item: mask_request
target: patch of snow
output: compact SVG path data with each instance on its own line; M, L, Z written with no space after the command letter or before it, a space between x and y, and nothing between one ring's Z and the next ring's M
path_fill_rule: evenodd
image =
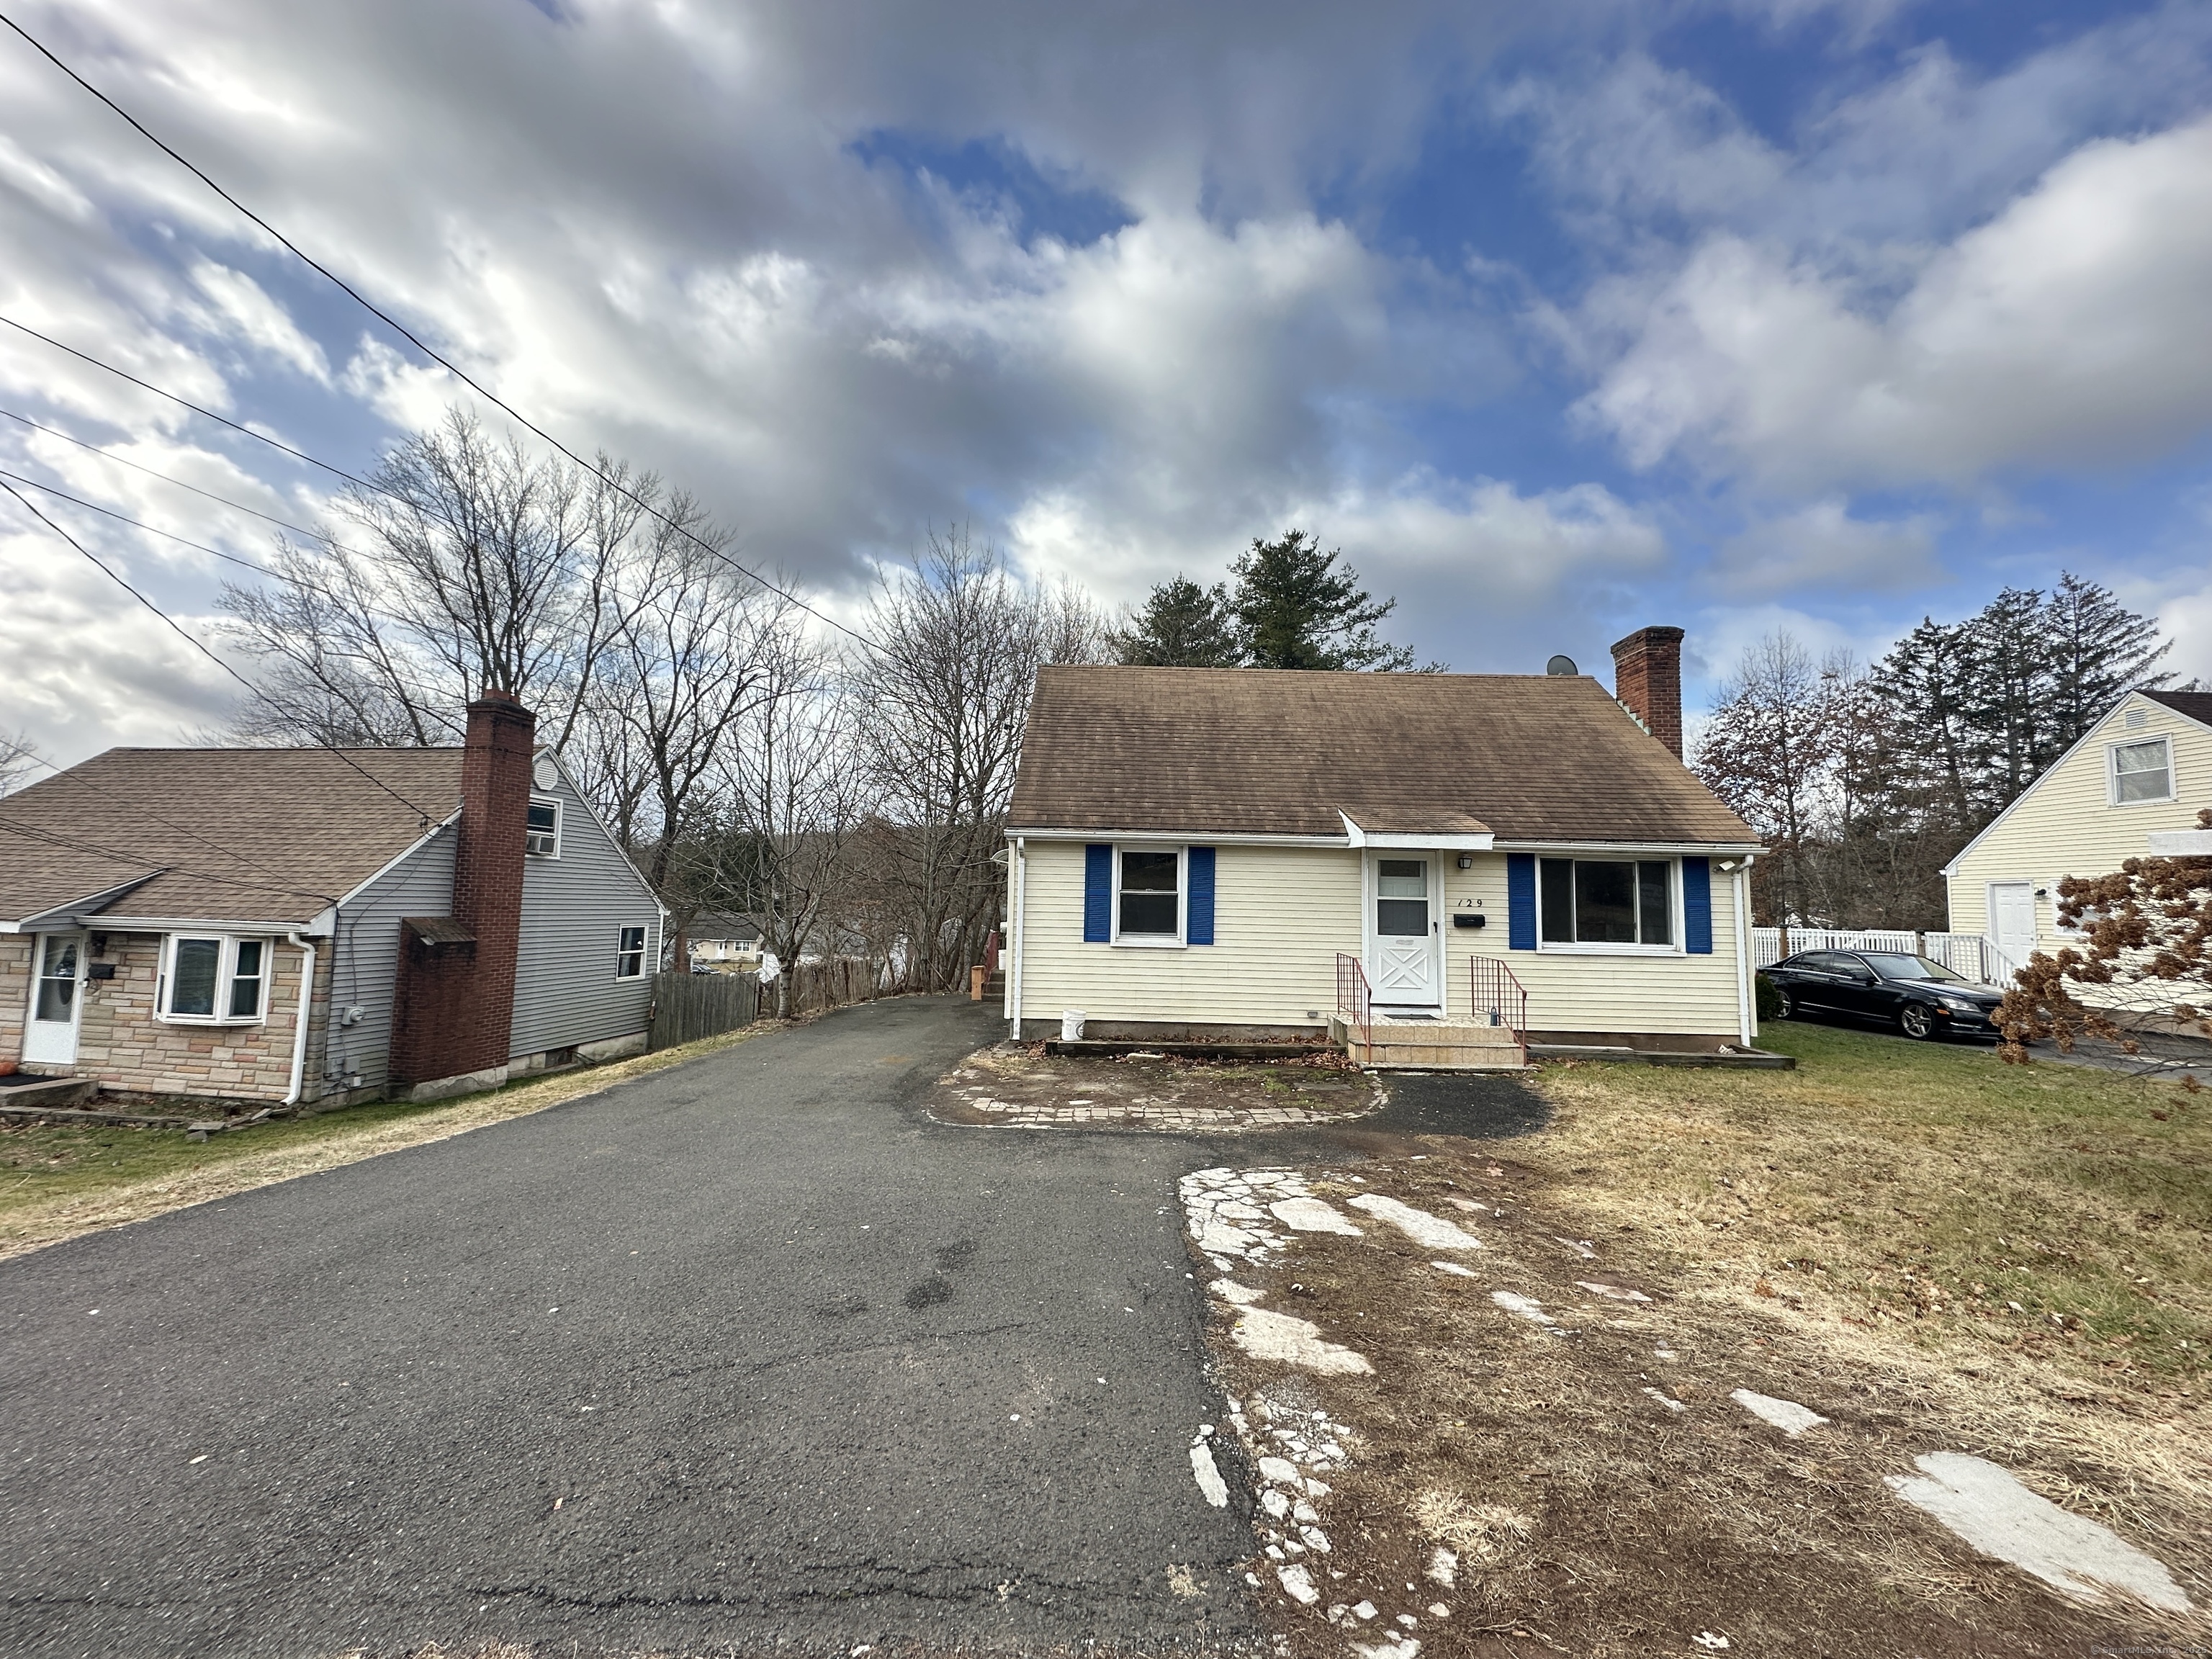
M1271 1518L1280 1520L1291 1511L1291 1501L1288 1496L1279 1490L1270 1488L1261 1495L1261 1506Z
M1352 1643L1352 1650L1362 1659L1413 1659L1419 1653L1422 1644L1418 1638L1392 1632L1386 1640L1371 1644Z
M1369 1601L1364 1599L1354 1605L1352 1610L1355 1615L1363 1620L1372 1620L1377 1614L1378 1609Z
M1915 1458L1923 1478L1886 1476L1886 1482L1899 1498L1932 1516L1975 1549L2017 1566L2073 1599L2100 1601L2106 1589L2118 1589L2162 1611L2185 1614L2193 1606L2161 1563L2124 1541L2108 1528L2062 1509L2021 1485L2008 1471L1984 1460L1956 1453L1935 1453Z
M1440 1602L1432 1602L1425 1608L1431 1616L1440 1619L1448 1619L1450 1615L1450 1610L1447 1605Z
M1577 1241L1562 1237L1556 1237L1555 1241L1574 1252L1580 1257L1586 1260L1595 1259L1596 1254L1589 1241Z
M1668 1396L1658 1388L1647 1386L1641 1389L1642 1393L1662 1405L1673 1413L1680 1413L1687 1409L1683 1403Z
M1544 1310L1540 1303L1529 1297L1510 1291L1492 1291L1491 1298L1498 1305L1511 1313L1551 1329L1559 1329L1557 1323Z
M1295 1484L1299 1479L1297 1466L1286 1459L1276 1456L1266 1456L1260 1459L1257 1465L1258 1472L1263 1480L1281 1484Z
M1432 1553L1425 1574L1430 1580L1447 1589L1455 1588L1458 1558L1456 1553L1449 1548L1438 1547Z
M1826 1424L1829 1420L1798 1403L1761 1395L1742 1388L1732 1391L1729 1397L1748 1412L1793 1438L1798 1437L1813 1428Z
M1731 1645L1729 1640L1723 1635L1710 1632L1702 1632L1692 1639L1696 1644L1710 1650L1717 1651L1729 1649Z
M1263 1299L1263 1292L1237 1284L1224 1277L1211 1281L1208 1287L1210 1292L1222 1299L1241 1306L1251 1306Z
M1361 1194L1348 1200L1349 1206L1395 1225L1424 1248L1457 1250L1479 1250L1484 1248L1480 1242L1455 1224L1381 1194Z
M1206 1502L1213 1508L1225 1509L1229 1506L1229 1493L1225 1481L1220 1474L1209 1446L1200 1443L1190 1448L1189 1459L1195 1480Z
M1231 1334L1238 1346L1257 1358L1300 1365L1325 1374L1371 1374L1374 1369L1365 1357L1347 1347L1325 1340L1313 1322L1257 1308L1243 1309Z
M1326 1534L1317 1527L1309 1525L1300 1528L1300 1537L1307 1547L1318 1553L1328 1553L1331 1550L1330 1542Z
M1269 1206L1273 1214L1285 1224L1297 1231L1335 1234L1356 1237L1364 1237L1362 1231L1325 1200L1306 1195L1277 1200Z
M1448 1274L1465 1278L1473 1278L1477 1276L1472 1270L1460 1264L1443 1261L1434 1261L1430 1264L1431 1267Z
M1577 1287L1595 1295L1613 1299L1633 1302L1648 1303L1653 1299L1644 1292L1592 1281L1577 1281Z
M1320 1592L1313 1584L1308 1570L1302 1565L1295 1564L1277 1568L1277 1575L1285 1592L1302 1605L1311 1606L1320 1600Z

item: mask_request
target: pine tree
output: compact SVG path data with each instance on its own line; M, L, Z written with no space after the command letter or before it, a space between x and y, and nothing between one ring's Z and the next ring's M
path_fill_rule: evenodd
M1292 528L1273 543L1257 539L1231 568L1237 583L1229 604L1247 665L1262 668L1404 671L1413 667L1413 653L1407 647L1386 644L1376 637L1375 626L1395 610L1395 599L1377 601L1359 586L1356 572L1337 564L1341 550L1323 551L1308 533Z
M2049 700L2052 746L2060 754L2073 744L2127 690L2163 686L2175 678L2171 672L2151 672L2172 647L2159 639L2155 619L2127 611L2107 588L2065 572L2061 576L2045 609L2044 628L2052 659Z
M1181 574L1153 588L1143 610L1135 614L1127 629L1113 635L1111 643L1120 663L1133 665L1184 667L1227 667L1241 665L1243 659L1230 608L1230 596L1224 584L1208 590Z
M1970 659L1963 712L1967 733L1971 791L1978 817L1990 818L2046 769L2059 752L2051 746L2051 705L2055 661L2045 625L2045 595L2039 590L2008 587L1966 624L1965 641Z

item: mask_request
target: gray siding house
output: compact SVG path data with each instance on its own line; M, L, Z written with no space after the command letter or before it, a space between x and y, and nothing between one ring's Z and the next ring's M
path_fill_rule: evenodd
M647 1037L665 919L653 892L552 752L530 742L531 717L509 699L474 703L464 747L416 750L114 750L0 800L0 1070L89 1078L111 1092L329 1104L393 1095L430 1098L556 1064L642 1050Z

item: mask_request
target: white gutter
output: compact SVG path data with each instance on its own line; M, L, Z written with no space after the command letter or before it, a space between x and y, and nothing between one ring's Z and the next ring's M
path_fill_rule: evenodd
M286 940L305 952L301 977L301 991L295 1021L295 1035L288 1092L281 1103L288 1107L297 1103L303 1091L304 1073L318 955L316 947L295 930L287 931Z
M1739 1018L1741 1043L1747 1048L1755 1046L1757 1031L1749 921L1749 873L1753 860L1747 856L1734 873L1735 928L1738 961Z
M1013 919L1006 1014L1011 1023L1012 1038L1018 1042L1021 1030L1024 953L1026 915L1026 848L1024 837L1015 836Z

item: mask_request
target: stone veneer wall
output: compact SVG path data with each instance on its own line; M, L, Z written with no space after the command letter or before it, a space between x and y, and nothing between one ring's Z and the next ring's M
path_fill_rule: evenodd
M96 959L117 963L114 979L88 983L74 1075L95 1079L105 1089L155 1095L180 1095L279 1102L288 1091L304 953L281 941L273 942L269 1009L264 1023L252 1025L205 1025L161 1022L153 1016L161 941L160 934L108 933L108 951Z
M20 1060L24 1024L27 1015L31 955L36 940L33 934L0 935L0 1060Z

